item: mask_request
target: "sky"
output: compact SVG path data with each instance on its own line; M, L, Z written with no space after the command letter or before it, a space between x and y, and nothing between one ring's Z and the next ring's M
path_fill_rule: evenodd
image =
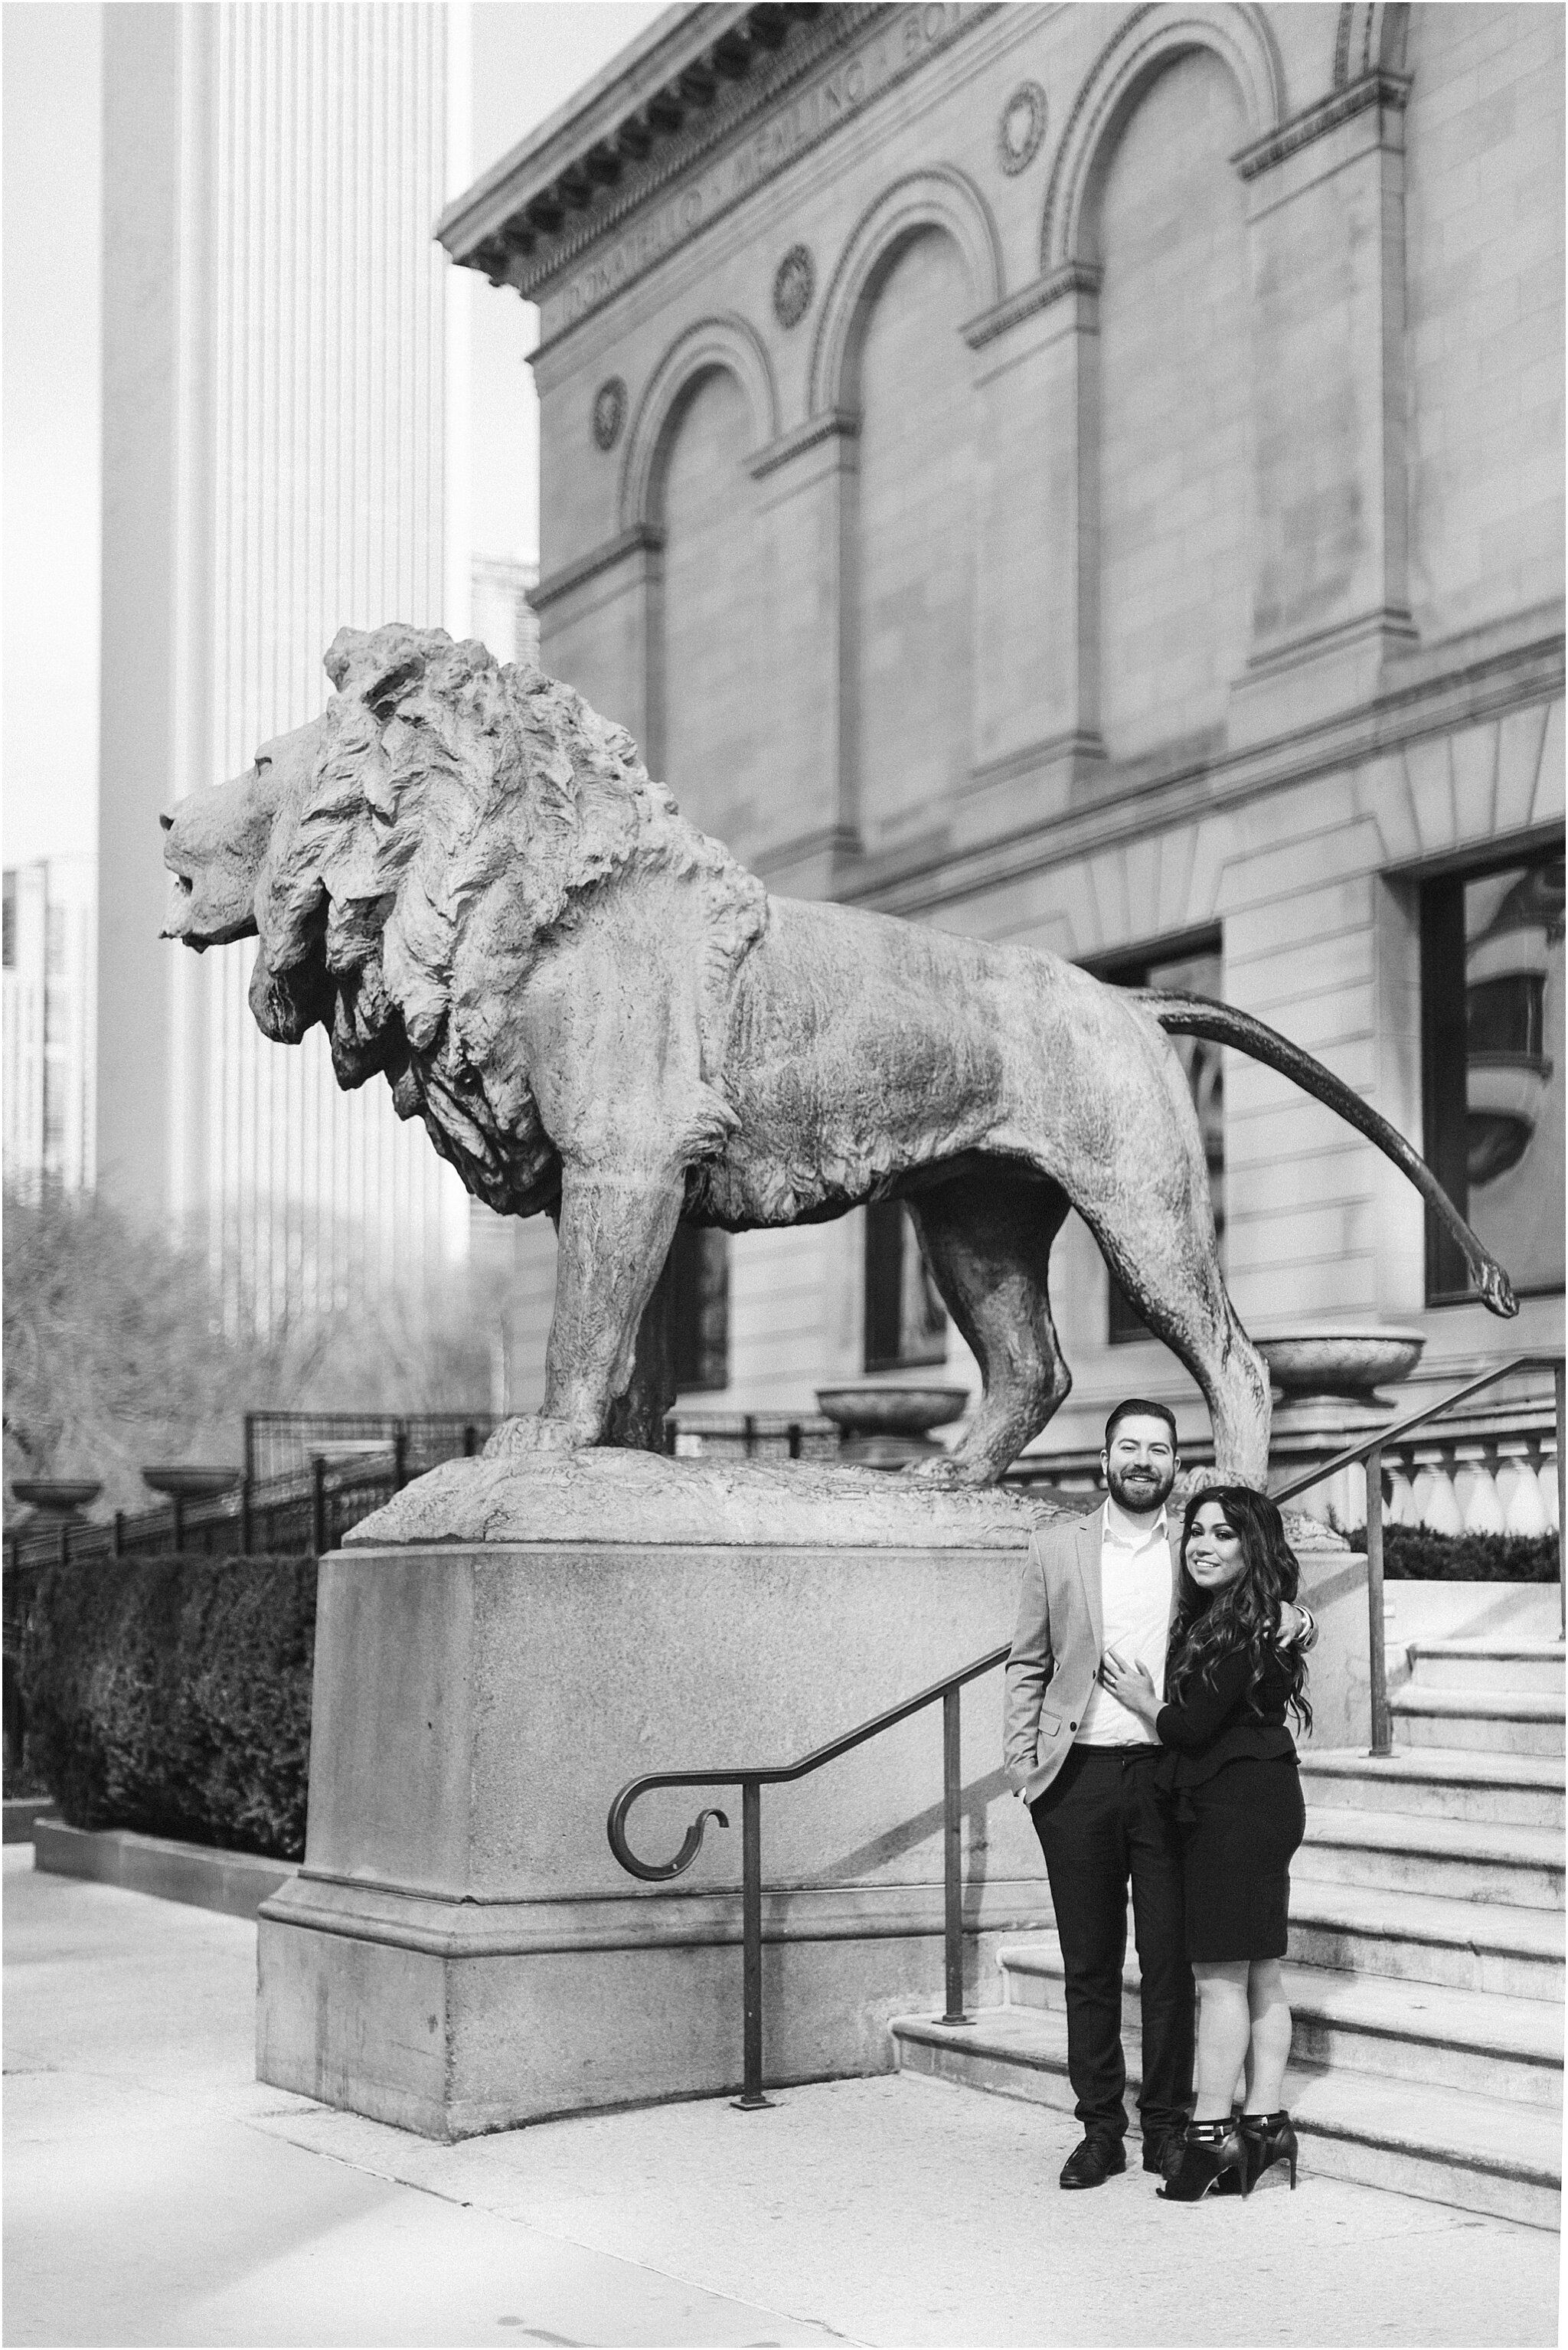
M0 465L0 678L5 864L94 850L97 837L99 534L100 477L101 30L99 0L5 0L0 13L3 73L3 253L0 256L0 421L5 438ZM471 0L472 178L505 153L661 13L658 0ZM537 418L527 354L535 336L535 308L474 276L466 296L471 321L470 506L477 553L533 558L537 549Z

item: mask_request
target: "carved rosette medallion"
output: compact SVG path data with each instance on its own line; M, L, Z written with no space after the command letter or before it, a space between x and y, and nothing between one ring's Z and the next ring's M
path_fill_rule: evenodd
M812 254L805 244L797 244L784 255L774 275L772 297L774 315L785 330L796 327L809 308L815 288L815 272Z
M998 159L1003 172L1010 176L1019 174L1033 161L1044 140L1046 125L1046 99L1040 83L1029 78L1021 84L1009 99L999 119L997 137Z
M592 433L596 447L607 452L614 447L620 435L627 410L627 388L623 380L617 376L607 380L595 393L592 409Z

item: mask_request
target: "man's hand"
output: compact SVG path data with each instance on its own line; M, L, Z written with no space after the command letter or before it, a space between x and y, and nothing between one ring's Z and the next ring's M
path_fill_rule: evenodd
M1147 1668L1141 1662L1134 1666L1128 1664L1113 1650L1107 1650L1102 1659L1097 1677L1111 1696L1151 1729L1160 1710L1160 1700Z
M1312 1646L1316 1635L1316 1621L1310 1609L1289 1602L1282 1602L1277 1643L1282 1648L1299 1644L1304 1648Z

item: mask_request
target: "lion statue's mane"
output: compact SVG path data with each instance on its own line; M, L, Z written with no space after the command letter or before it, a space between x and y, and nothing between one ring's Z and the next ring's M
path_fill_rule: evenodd
M321 723L320 752L278 811L254 905L260 946L251 984L251 1009L269 1037L293 1043L318 1021L329 1030L335 1074L347 1088L385 1073L400 1116L422 1118L437 1148L493 1210L527 1215L548 1204L560 1181L556 1152L540 1125L510 1009L544 949L570 929L587 897L655 871L688 885L702 951L703 1034L721 1026L734 967L767 925L763 885L680 815L664 787L650 778L628 732L597 713L578 693L528 665L501 665L482 643L397 626L337 634L326 660L336 691Z

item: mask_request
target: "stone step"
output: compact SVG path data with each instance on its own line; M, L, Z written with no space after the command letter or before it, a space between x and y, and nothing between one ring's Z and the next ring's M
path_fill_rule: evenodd
M1307 1804L1398 1812L1458 1820L1509 1823L1562 1829L1564 1824L1564 1775L1563 1763L1550 1756L1490 1752L1477 1749L1397 1746L1390 1755L1375 1759L1365 1750L1303 1750L1299 1759Z
M1340 2069L1315 2072L1293 2064L1286 2078L1286 2095L1302 2140L1302 2175L1345 2178L1551 2230L1560 2223L1562 2124L1554 2110L1511 2104L1501 2098L1406 2084L1394 2093L1386 2077ZM947 2027L921 2016L898 2019L891 2024L898 2066L996 2093L1028 2098L1071 2113L1075 2100L1066 2075L1065 2025L1062 2015L1040 2009L1005 2007L983 2012L973 2027ZM1127 2036L1129 2101L1137 2085L1137 2026ZM1270 2173L1259 2192L1275 2192L1277 2174Z
M1460 1821L1323 1804L1308 1810L1305 1838L1292 1866L1292 1881L1313 1879L1482 1902L1561 1909L1563 1898L1563 1840L1554 1829L1511 1824Z
M1563 1643L1555 1641L1467 1639L1412 1642L1409 1651L1413 1679L1424 1686L1468 1690L1532 1691L1563 1696L1565 1685Z
M1501 1752L1559 1756L1564 1752L1564 1700L1559 1694L1537 1691L1469 1691L1430 1688L1414 1679L1391 1694L1389 1701L1395 1741L1407 1746L1459 1747Z
M1564 1918L1561 1909L1467 1900L1302 1877L1297 1866L1291 1878L1289 1956L1299 1963L1476 1992L1562 2002L1564 1986ZM1126 1947L1130 1955L1137 1946L1129 1904ZM1054 1940L1054 1929L1047 1925L1029 1943ZM1129 1955L1130 1981L1137 1982L1136 1960Z
M1516 1905L1487 1904L1329 1882L1318 1883L1295 1876L1291 1886L1290 1956L1302 1963L1508 1997L1562 2002L1564 1989L1564 1930L1562 1912Z
M1562 2107L1563 2019L1561 2000L1510 1997L1384 1977L1366 1976L1286 1961L1285 1986L1293 2018L1293 2059L1308 2067L1346 2068L1398 2081L1513 2099L1523 2106ZM1054 1935L1004 1946L997 1957L1006 1984L1006 2003L1064 2013L1064 1970L1059 1943ZM1137 1968L1129 1965L1124 1975L1124 2039L1137 2029Z

